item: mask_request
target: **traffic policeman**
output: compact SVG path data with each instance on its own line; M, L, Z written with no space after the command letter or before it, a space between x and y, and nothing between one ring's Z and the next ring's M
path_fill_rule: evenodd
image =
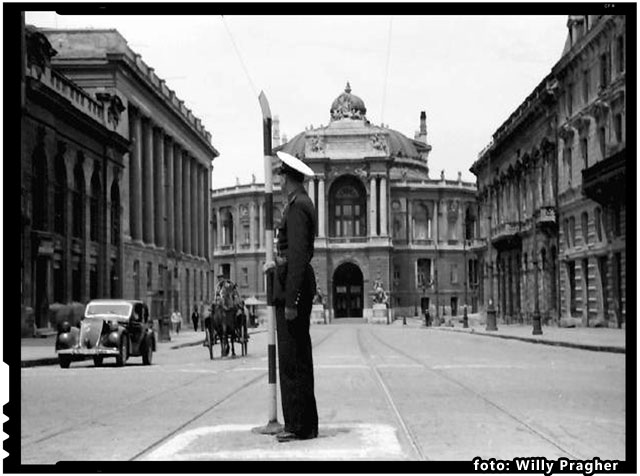
M315 225L315 208L303 185L305 176L314 176L313 171L299 159L283 152L276 152L282 163L279 172L282 178L282 189L286 202L282 220L277 230L277 253L275 265L274 300L276 315L279 372L284 424L284 431L275 436L279 442L316 438L318 433L318 419L314 388L312 348L309 330L311 309L316 287L314 271L310 263L314 253Z

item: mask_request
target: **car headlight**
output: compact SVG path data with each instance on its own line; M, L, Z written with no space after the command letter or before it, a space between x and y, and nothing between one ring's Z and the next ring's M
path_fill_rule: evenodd
M60 333L66 333L70 332L71 326L69 322L67 321L63 321L58 325L58 329Z
M110 321L109 326L111 331L117 331L118 327L118 322L116 321Z
M117 346L118 342L118 335L117 331L113 331L108 335L108 339L107 340L110 345Z
M70 346L71 344L71 337L70 333L66 332L62 332L58 335L57 339L56 348L66 348Z

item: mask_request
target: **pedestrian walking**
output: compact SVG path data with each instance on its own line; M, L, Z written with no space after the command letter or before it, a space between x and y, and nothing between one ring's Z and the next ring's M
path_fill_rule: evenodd
M284 431L275 435L279 442L316 438L318 433L318 418L315 398L311 339L309 333L310 317L316 286L314 271L310 263L314 253L315 221L315 210L303 184L305 176L313 176L313 171L300 160L288 154L278 152L278 157L283 161L279 172L282 177L282 190L285 195L286 205L277 235L277 255L274 262L265 265L265 270L275 268L274 291L274 302L276 314L277 344L280 384L284 423Z
M198 312L197 305L194 305L192 315L191 313L191 318L193 323L194 331L196 331L197 333L198 327L198 322L200 317Z
M177 310L172 313L171 318L171 322L173 323L175 330L176 334L179 335L182 319L180 314Z

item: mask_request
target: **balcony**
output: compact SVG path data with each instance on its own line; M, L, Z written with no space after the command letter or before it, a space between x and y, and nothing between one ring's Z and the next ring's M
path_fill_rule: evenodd
M368 238L364 236L353 236L351 237L331 237L327 238L328 244L341 244L362 243L367 243Z
M582 171L583 189L584 194L589 198L603 205L616 201L621 201L625 199L626 165L626 151L623 149L604 160Z
M498 225L492 232L491 242L496 249L507 249L519 246L521 239L519 234L521 229L521 222L506 222Z
M543 227L552 227L556 225L557 221L556 212L555 207L551 206L544 206L539 209L539 213L537 218L537 222L538 226Z

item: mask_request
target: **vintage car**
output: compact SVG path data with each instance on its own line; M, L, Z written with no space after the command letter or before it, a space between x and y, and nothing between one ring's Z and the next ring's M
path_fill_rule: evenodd
M129 356L142 356L143 365L151 365L153 353L156 349L156 338L150 318L148 308L143 302L135 300L105 299L89 301L78 327L71 326L69 322L63 322L59 327L55 345L61 368L68 368L72 360L83 360L88 356L92 356L96 366L102 365L104 357L115 357L117 366L123 366Z

